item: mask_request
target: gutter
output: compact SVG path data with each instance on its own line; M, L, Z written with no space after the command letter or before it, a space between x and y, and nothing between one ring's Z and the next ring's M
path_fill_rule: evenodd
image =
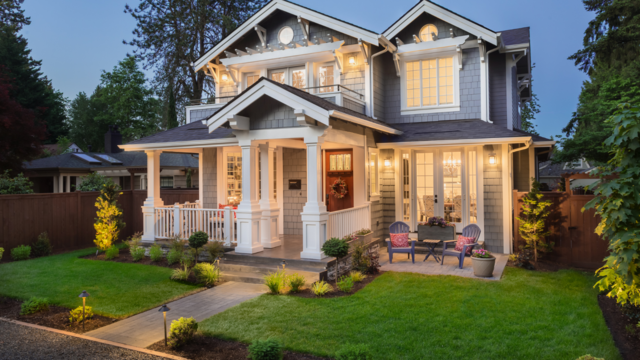
M396 135L402 135L403 133L402 131L389 127L382 125L354 116L338 111L334 110L330 110L328 113L329 117L332 117L347 121L370 128L383 132Z

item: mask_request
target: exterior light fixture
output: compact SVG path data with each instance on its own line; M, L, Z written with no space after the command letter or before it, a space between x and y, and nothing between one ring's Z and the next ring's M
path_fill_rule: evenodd
M165 346L167 346L167 329L166 312L170 311L170 307L169 309L165 303L158 311L163 312L164 324L164 330Z
M495 154L491 153L489 156L489 163L492 165L496 164L496 158Z
M282 266L283 272L285 270L286 262L285 260L282 260Z
M227 74L223 74L222 77L222 81L226 81L228 80L228 76Z
M349 64L352 65L356 65L356 60L354 56L350 56L348 59Z
M391 167L391 161L389 159L385 159L384 162L384 166L387 167Z
M82 320L83 332L85 329L85 314L86 298L90 296L90 294L85 290L83 290L81 294L78 297L82 298L83 302L83 313Z

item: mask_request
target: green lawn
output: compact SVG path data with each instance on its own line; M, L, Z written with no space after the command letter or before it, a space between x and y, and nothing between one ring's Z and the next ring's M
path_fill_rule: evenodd
M92 306L95 313L113 317L124 317L144 311L196 290L198 286L179 283L169 279L171 270L167 268L145 265L79 259L78 257L93 253L96 249L85 249L64 254L45 257L32 260L7 263L0 263L0 295L23 299L33 296L46 297L51 303L71 308L81 305L82 301L78 296L82 290L87 290L91 296L87 301L87 305Z
M345 343L366 343L378 359L576 359L585 353L610 360L620 358L597 303L596 292L592 287L595 279L588 274L575 271L560 271L556 273L540 273L507 267L502 281L494 282L448 276L429 276L401 273L386 273L353 296L330 299L305 299L288 296L263 295L212 317L201 323L199 328L209 335L229 338L249 342L255 339L278 338L291 350L330 356Z

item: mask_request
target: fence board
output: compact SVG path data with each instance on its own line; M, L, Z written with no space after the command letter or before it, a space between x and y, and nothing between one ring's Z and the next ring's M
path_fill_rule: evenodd
M8 257L9 250L20 245L28 245L34 242L39 234L45 231L48 233L54 251L66 251L85 248L94 246L95 231L93 226L96 216L95 202L99 192L73 192L73 193L6 195L0 195L0 247L4 248ZM147 194L145 190L127 190L123 192L118 201L123 213L123 221L127 224L120 235L121 240L143 229L142 206ZM197 190L161 190L161 196L165 202L196 202L199 194Z

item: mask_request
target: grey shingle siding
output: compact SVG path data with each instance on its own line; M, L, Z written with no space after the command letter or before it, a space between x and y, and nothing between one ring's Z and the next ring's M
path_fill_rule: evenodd
M441 20L436 17L426 13L423 13L410 24L406 26L403 30L398 33L397 37L401 39L405 43L414 43L413 35L419 36L419 33L423 26L430 24L435 25L438 30L438 39L449 38L450 36L450 29L454 30L454 36L459 36L470 35L469 39L475 39L476 37L461 29ZM395 43L395 39L391 39Z
M301 126L297 123L295 114L293 109L267 96L263 96L257 100L239 114L250 118L250 126L251 130L262 129L295 127Z
M343 60L343 64L344 68L341 75L341 84L347 88L356 92L361 95L365 95L365 76L364 59L360 52L344 53ZM354 57L356 61L356 65L350 65L348 61L349 57ZM353 94L349 91L341 91L357 98L357 95Z
M506 81L506 60L505 55L499 54L499 52L495 52L489 55L489 84L490 102L489 106L490 114L490 120L492 120L494 124L507 128L507 104Z
M345 108L365 114L365 105L356 102L345 98L343 98L343 105Z
M384 120L385 116L385 104L387 100L385 97L385 70L383 61L384 60L380 57L386 55L384 54L377 57L373 59L373 86L374 108L374 115L377 119Z
M196 109L190 110L190 122L200 121L206 119L215 113L219 108L215 109Z
M203 148L203 190L203 208L214 209L218 209L217 192L217 148Z
M511 88L512 94L512 124L514 129L521 129L521 121L519 109L520 99L518 91L517 80L517 69L514 65L511 70L512 80Z
M484 203L485 217L484 221L485 241L485 248L492 252L503 253L503 240L504 236L503 229L503 194L502 171L502 163L500 160L497 165L489 165L489 154L494 153L497 159L502 159L501 145L486 145L484 148Z
M302 230L301 213L306 202L307 184L306 150L302 149L283 148L283 179L284 189L283 194L284 210L284 235L302 235ZM288 184L290 179L301 179L302 190L288 190Z
M381 198L380 202L382 206L383 216L382 229L375 229L379 231L376 236L384 238L388 237L389 231L389 226L396 221L395 196L395 180L396 172L400 171L393 166L389 168L383 167L380 172ZM383 162L385 159L393 159L394 155L394 151L389 149L380 150L380 158Z

